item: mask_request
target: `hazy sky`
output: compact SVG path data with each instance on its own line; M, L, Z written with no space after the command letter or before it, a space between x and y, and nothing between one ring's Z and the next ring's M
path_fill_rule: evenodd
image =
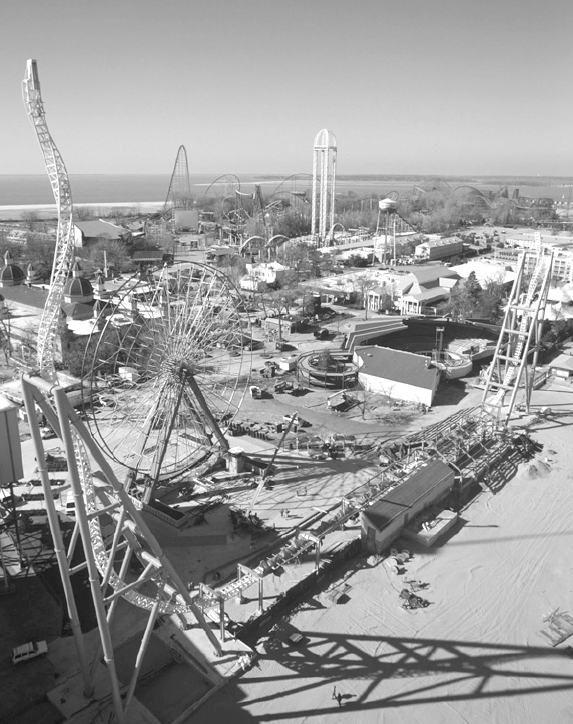
M573 1L565 0L234 0L4 0L0 14L3 32L0 47L0 174L44 173L43 161L20 94L27 58L37 59L48 125L70 173L170 173L180 144L186 145L191 173L311 173L313 139L323 127L334 132L338 145L338 173L441 174L573 175L573 103L569 84L573 65Z

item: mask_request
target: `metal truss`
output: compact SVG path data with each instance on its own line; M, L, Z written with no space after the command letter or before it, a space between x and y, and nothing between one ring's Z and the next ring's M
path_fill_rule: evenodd
M482 412L491 414L506 426L512 413L520 387L524 387L525 395L525 404L528 412L535 378L539 346L550 284L553 258L553 250L542 247L540 238L537 234L537 262L529 280L525 273L525 254L521 254L516 278L509 297L500 334L492 362L488 369L482 401ZM510 393L509 403L504 407L506 393Z
M221 646L186 587L170 563L122 484L117 479L107 460L72 407L63 389L45 382L39 377L25 375L22 379L22 388L46 503L46 508L76 644L86 697L92 697L94 689L94 668L87 658L76 605L70 579L73 574L87 570L98 625L101 649L109 676L113 701L118 724L124 724L126 712L132 700L142 663L158 615L178 615L183 628L189 628L187 615L191 614L213 645L216 656L221 654ZM64 445L75 506L75 525L68 548L64 546L58 517L45 463L45 452L36 413L38 407ZM118 600L122 598L149 614L131 678L127 686L122 686L117 675L111 629ZM75 438L79 438L100 470L96 481L92 475L86 476L92 483L86 487L85 467L87 456L84 447L79 448ZM71 561L80 538L86 561L74 566ZM139 561L143 570L138 576L129 571L133 556ZM49 403L47 394L53 394L56 410Z
M64 391L58 387L54 359L54 347L64 289L73 258L74 246L71 192L66 168L47 127L35 60L29 60L23 87L24 102L42 151L58 211L58 226L54 264L50 289L38 331L38 376L25 375L22 379L22 389L37 458L52 537L65 595L86 697L92 697L94 690L93 667L87 658L77 607L70 580L74 573L87 569L105 661L110 679L113 703L118 724L125 724L125 713L132 699L143 658L158 614L177 614L186 627L186 614L192 613L219 655L221 647L199 610L139 514L125 489L117 480L109 464L70 404ZM65 446L75 505L76 524L67 552L64 546L59 520L45 464L45 454L37 417L37 407L41 410L48 422ZM132 676L122 698L114 662L110 626L119 597L150 612ZM134 580L129 580L129 565L134 552L144 571ZM72 567L73 553L81 537L86 562ZM90 455L102 474L96 483L90 465ZM46 398L52 393L55 399L57 414Z
M45 380L56 381L54 362L54 344L57 331L64 286L73 260L74 246L74 238L72 218L72 197L67 171L61 156L50 134L46 123L36 61L27 60L27 76L23 82L23 96L28 116L34 128L41 149L57 207L58 219L56 246L50 287L38 330L38 363L41 375Z

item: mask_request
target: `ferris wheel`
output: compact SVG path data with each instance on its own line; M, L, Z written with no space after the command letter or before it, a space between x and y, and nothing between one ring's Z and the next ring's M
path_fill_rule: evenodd
M88 405L101 408L89 422L93 434L111 457L140 476L148 476L154 484L182 472L196 464L217 448L229 449L222 430L236 414L248 384L250 361L246 364L245 337L239 314L241 295L226 276L212 267L194 263L181 263L146 277L135 277L125 282L112 299L112 314L101 313L86 349L83 374L88 381Z

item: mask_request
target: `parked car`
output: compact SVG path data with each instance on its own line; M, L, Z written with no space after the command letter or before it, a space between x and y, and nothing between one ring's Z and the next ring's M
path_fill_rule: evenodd
M13 648L12 653L12 664L15 665L47 654L48 650L47 641L37 641L35 642L29 642L20 646Z

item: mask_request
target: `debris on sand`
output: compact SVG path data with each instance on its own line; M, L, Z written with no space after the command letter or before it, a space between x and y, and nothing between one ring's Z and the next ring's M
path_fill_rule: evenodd
M543 461L538 461L537 465L538 467L538 472L540 476L544 476L549 474L551 472L551 468L550 465Z
M533 479L546 476L550 474L551 470L551 466L544 461L536 460L536 462L529 465L527 470L527 474L529 478Z

